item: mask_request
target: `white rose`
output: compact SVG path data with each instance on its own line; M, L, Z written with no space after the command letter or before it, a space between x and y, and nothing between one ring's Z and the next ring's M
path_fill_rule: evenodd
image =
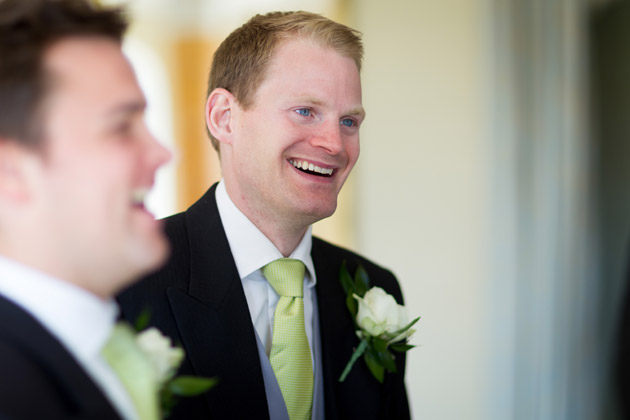
M378 337L386 333L393 333L405 327L408 323L406 311L404 306L397 304L393 296L385 292L382 288L377 287L373 287L366 292L363 298L353 295L357 300L359 305L356 320L360 328L366 333L371 336ZM410 336L415 331L411 329L390 340L390 342L396 342Z
M178 347L173 347L170 338L166 337L156 328L150 328L136 335L137 344L149 360L155 372L158 384L160 387L173 376L177 368L184 358L184 350Z

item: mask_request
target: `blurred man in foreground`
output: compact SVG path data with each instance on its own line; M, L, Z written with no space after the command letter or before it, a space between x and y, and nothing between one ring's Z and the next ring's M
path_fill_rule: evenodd
M144 207L143 198L152 185L157 168L169 159L169 153L153 139L142 120L146 102L130 66L121 52L120 43L127 24L119 9L99 9L82 0L1 0L0 5L0 416L18 419L142 419L136 402L102 353L119 312L112 296L139 276L159 266L168 255L168 246L159 224Z

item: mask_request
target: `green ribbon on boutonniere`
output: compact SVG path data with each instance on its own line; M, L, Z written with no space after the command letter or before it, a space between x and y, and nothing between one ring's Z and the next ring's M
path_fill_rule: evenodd
M358 359L362 356L370 371L379 383L383 383L385 371L392 373L397 373L397 368L395 362L395 356L391 351L406 352L415 346L408 344L408 339L416 331L410 328L421 318L419 317L408 323L405 306L397 304L393 296L378 287L370 287L369 277L363 266L359 265L353 277L349 274L345 259L340 269L339 278L346 295L346 305L352 317L360 342L341 375L338 381L343 382Z

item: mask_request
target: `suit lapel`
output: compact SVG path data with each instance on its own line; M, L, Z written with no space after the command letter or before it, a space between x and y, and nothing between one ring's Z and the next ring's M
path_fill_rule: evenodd
M355 364L350 374L342 384L338 380L359 342L352 318L345 304L345 295L339 280L339 270L344 258L351 256L314 237L313 239L312 255L317 277L317 296L318 300L324 381L325 414L327 420L340 420L351 418L373 419L383 415L379 411L383 385L379 384L371 375L362 359ZM354 272L358 262L354 257L347 260L349 272ZM366 396L379 396L379 398L366 398Z
M317 284L316 288L319 310L323 370L325 411L327 420L337 420L339 411L337 407L342 402L338 393L338 379L349 357L344 350L348 348L348 341L352 349L352 339L353 333L352 322L349 316L345 311L345 296L337 290L340 286L338 282L338 270L341 263L337 264L335 258L331 259L331 255L326 255L318 239L313 237L312 255L317 277Z
M260 413L268 413L266 397L254 330L244 292L217 209L215 197L216 184L185 213L185 221L189 240L190 262L189 293L171 287L167 293L182 339L195 373L201 376L215 376L219 378L219 385L206 395L213 417L222 418L220 411L233 418L261 418ZM243 403L245 389L247 393L247 404Z
M5 340L18 348L44 370L57 390L60 398L68 408L68 416L75 416L79 418L106 419L119 419L118 414L96 385L57 339L41 326L33 317L11 302L0 295L0 340Z

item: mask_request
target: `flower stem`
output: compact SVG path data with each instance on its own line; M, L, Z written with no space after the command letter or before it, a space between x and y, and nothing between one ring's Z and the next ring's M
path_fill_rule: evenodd
M346 366L344 370L339 379L339 382L343 382L346 378L354 364L365 351L369 343L364 339L363 339L353 354L350 360Z

